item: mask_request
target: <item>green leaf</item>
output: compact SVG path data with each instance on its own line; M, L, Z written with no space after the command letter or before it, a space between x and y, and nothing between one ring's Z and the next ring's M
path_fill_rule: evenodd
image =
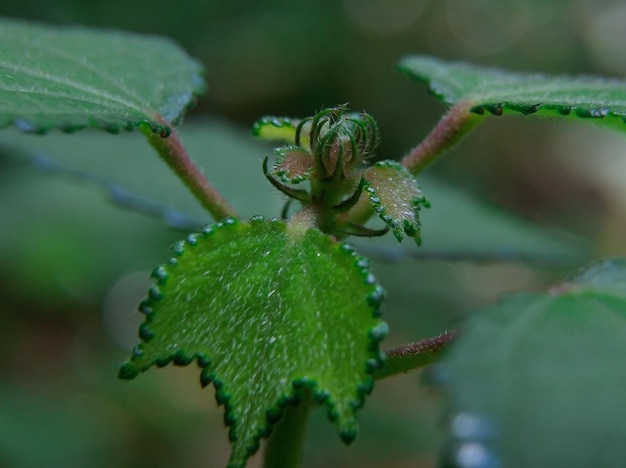
M0 18L0 124L0 128L13 124L22 131L42 133L56 127L69 132L88 127L100 127L112 132L132 129L142 124L148 124L154 132L169 133L167 122L176 123L204 87L200 65L185 54L177 45L166 39L157 37L146 37L114 31L99 31L76 27L57 28Z
M506 111L512 111L530 114L592 118L597 122L622 128L626 114L626 81L599 77L583 76L579 77L565 76L553 76L536 73L516 73L458 62L448 62L432 57L415 55L403 58L399 64L399 69L411 78L428 83L432 92L440 99L449 104L455 104L461 101L467 101L472 107L472 111L481 114L486 110L495 115L500 115Z
M394 161L382 161L367 170L365 176L366 180L365 191L369 193L369 198L374 210L379 216L392 230L397 240L402 241L404 234L414 238L419 245L421 241L420 234L420 226L418 214L421 206L427 204L414 176L398 163Z
M432 205L432 209L420 210L420 217L422 245L418 251L411 244L398 244L394 238L382 237L375 241L388 253L391 260L424 255L452 259L474 259L480 261L516 261L529 262L555 266L564 263L570 268L588 260L590 247L588 242L573 235L544 226L539 226L507 212L486 204L467 191L449 184L428 174L424 174L419 177L420 186ZM354 240L359 249L369 256L372 248L371 240L364 243ZM397 265L393 268L399 271L406 268L409 275L411 266Z
M450 458L456 460L456 466L470 466L459 462L479 453L484 463L475 466L496 466L488 463L499 461L501 466L520 467L564 466L571 467L604 466L622 466L626 451L622 442L626 436L624 394L626 390L626 367L623 362L626 351L626 257L599 262L546 294L516 295L473 315L463 328L459 339L446 359L442 376L447 376L453 413L450 420Z
M301 120L284 117L277 117L267 116L257 120L253 126L252 134L262 140L273 141L280 141L286 143L293 144L295 140L296 129Z
M256 451L261 437L267 437L286 405L298 403L304 388L310 388L316 401L327 403L329 418L337 423L342 440L349 442L356 436L357 424L354 415L373 386L372 372L381 366L383 358L377 343L386 335L387 325L378 318L378 307L384 293L368 270L369 261L356 255L349 245L341 245L314 229L304 231L280 221L266 221L259 217L245 223L230 219L206 228L174 246L175 257L153 273L159 284L151 287L148 298L139 308L148 316L139 331L143 342L135 348L131 360L123 365L119 376L130 379L155 364L160 367L172 362L183 366L196 360L202 369L201 380L203 385L213 382L217 390L217 402L225 405L225 418L233 448L229 467L243 466L248 457Z

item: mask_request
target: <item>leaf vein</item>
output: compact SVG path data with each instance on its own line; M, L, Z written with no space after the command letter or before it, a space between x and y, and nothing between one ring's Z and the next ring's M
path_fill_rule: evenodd
M129 102L119 97L88 85L84 85L74 81L37 70L32 68L9 63L5 61L0 60L0 67L4 67L9 71L20 72L38 79L46 80L52 83L63 85L96 97L101 97L108 101L133 110L134 111L143 114L150 113L140 106L144 103L136 102Z

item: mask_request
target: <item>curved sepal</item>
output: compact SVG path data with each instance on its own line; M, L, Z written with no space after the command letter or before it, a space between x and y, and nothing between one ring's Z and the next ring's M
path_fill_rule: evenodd
M290 197L298 200L305 203L309 200L309 193L305 190L301 189L297 189L291 186L285 185L278 180L276 180L274 175L268 171L268 158L265 158L262 165L263 171L266 178L273 186L286 195Z
M365 176L366 182L364 190L369 193L369 198L373 209L386 224L390 227L398 241L402 241L404 234L415 239L417 244L421 244L419 215L419 211L422 206L429 206L414 177L405 168L395 161L381 161L366 171Z
M229 434L232 445L229 467L242 467L259 446L260 438L268 436L287 405L297 404L304 391L310 389L315 400L326 405L329 417L338 427L341 438L348 443L357 435L355 413L373 387L372 373L385 361L378 344L387 335L387 325L379 319L378 308L385 294L369 270L369 262L356 254L351 246L338 243L317 230L257 217L245 223L230 219L206 228L174 246L174 255L168 263L156 269L153 274L157 281L139 308L147 317L140 329L141 344L135 347L131 359L122 366L119 377L130 380L153 365L162 366L171 363L185 366L195 360L201 368L202 385L215 384L217 402L225 406L225 422L230 428Z
M311 155L306 149L296 146L291 145L278 148L275 151L277 158L273 166L272 173L280 178L283 183L297 184L308 179L313 168L313 159Z

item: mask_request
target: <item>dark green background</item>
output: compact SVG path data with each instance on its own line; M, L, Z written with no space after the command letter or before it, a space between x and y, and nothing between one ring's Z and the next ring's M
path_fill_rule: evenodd
M131 383L116 380L117 364L125 358L133 338L134 305L144 293L150 268L167 258L167 246L182 235L155 221L111 207L96 190L41 174L9 158L5 149L0 166L0 466L222 466L227 458L226 432L221 429L221 410L215 408L211 389L200 390L195 369L172 368L150 372ZM623 51L626 9L619 1L408 1L178 1L2 1L0 15L59 24L79 24L170 36L206 65L209 88L188 119L211 113L246 130L263 114L303 116L330 105L348 102L353 109L369 111L379 122L382 134L381 158L398 158L428 132L444 110L421 86L394 72L394 62L407 53L424 53L520 70L623 75L626 71ZM626 225L622 154L626 149L624 135L598 130L590 126L520 118L490 119L430 171L483 197L489 202L548 227L570 230L590 240L594 254L624 254L623 230ZM385 311L392 330L388 346L444 331L474 307L491 302L501 293L521 289L540 289L570 267L548 270L511 264L493 266L432 261L403 263L402 267L377 263L374 271L391 293ZM433 466L441 438L440 396L419 383L419 373L381 382L361 413L362 432L352 448L344 449L321 412L316 412L306 451L306 466ZM112 180L128 180L128 167L104 174ZM470 241L480 219L468 220L465 235ZM247 193L246 183L236 189L252 199L270 193ZM246 139L245 134L223 130L224 138ZM255 158L248 168L238 163L236 167L258 173L260 168ZM104 173L85 156L85 170ZM150 186L150 177L130 177Z

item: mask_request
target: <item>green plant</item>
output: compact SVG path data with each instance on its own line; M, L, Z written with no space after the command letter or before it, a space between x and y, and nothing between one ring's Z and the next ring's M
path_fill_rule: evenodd
M198 362L202 385L215 384L218 403L223 404L232 447L230 466L243 466L265 436L270 438L265 453L265 466L297 466L308 412L313 404L324 404L342 439L350 443L357 434L356 414L373 388L374 381L433 363L457 333L447 333L383 353L379 346L389 330L378 314L385 293L370 271L370 262L342 240L349 235L377 237L390 230L399 242L405 235L420 241L419 210L428 205L414 177L489 114L520 113L585 119L619 128L626 117L626 84L620 81L514 74L417 56L404 59L399 68L415 79L429 82L432 91L451 107L433 131L400 161L372 161L379 139L377 124L369 114L352 114L342 105L301 120L269 117L259 120L253 131L259 138L282 141L271 164L266 158L261 168L271 184L300 206L285 205L282 220L253 217L246 222L194 165L172 126L204 88L200 66L167 40L116 33L95 32L82 29L55 29L2 20L0 32L0 125L40 134L56 128L69 132L92 126L114 133L137 128L217 222L174 245L171 259L153 271L155 282L139 309L147 316L139 331L141 341L119 375L129 380L150 367ZM626 312L623 258L601 261L546 292L513 296L471 317L435 375L445 385L450 396L450 437L443 463L458 466L588 466L592 460L608 466L621 460L621 393L626 379L619 360L626 346L621 333ZM376 214L384 224L383 230L366 225Z

